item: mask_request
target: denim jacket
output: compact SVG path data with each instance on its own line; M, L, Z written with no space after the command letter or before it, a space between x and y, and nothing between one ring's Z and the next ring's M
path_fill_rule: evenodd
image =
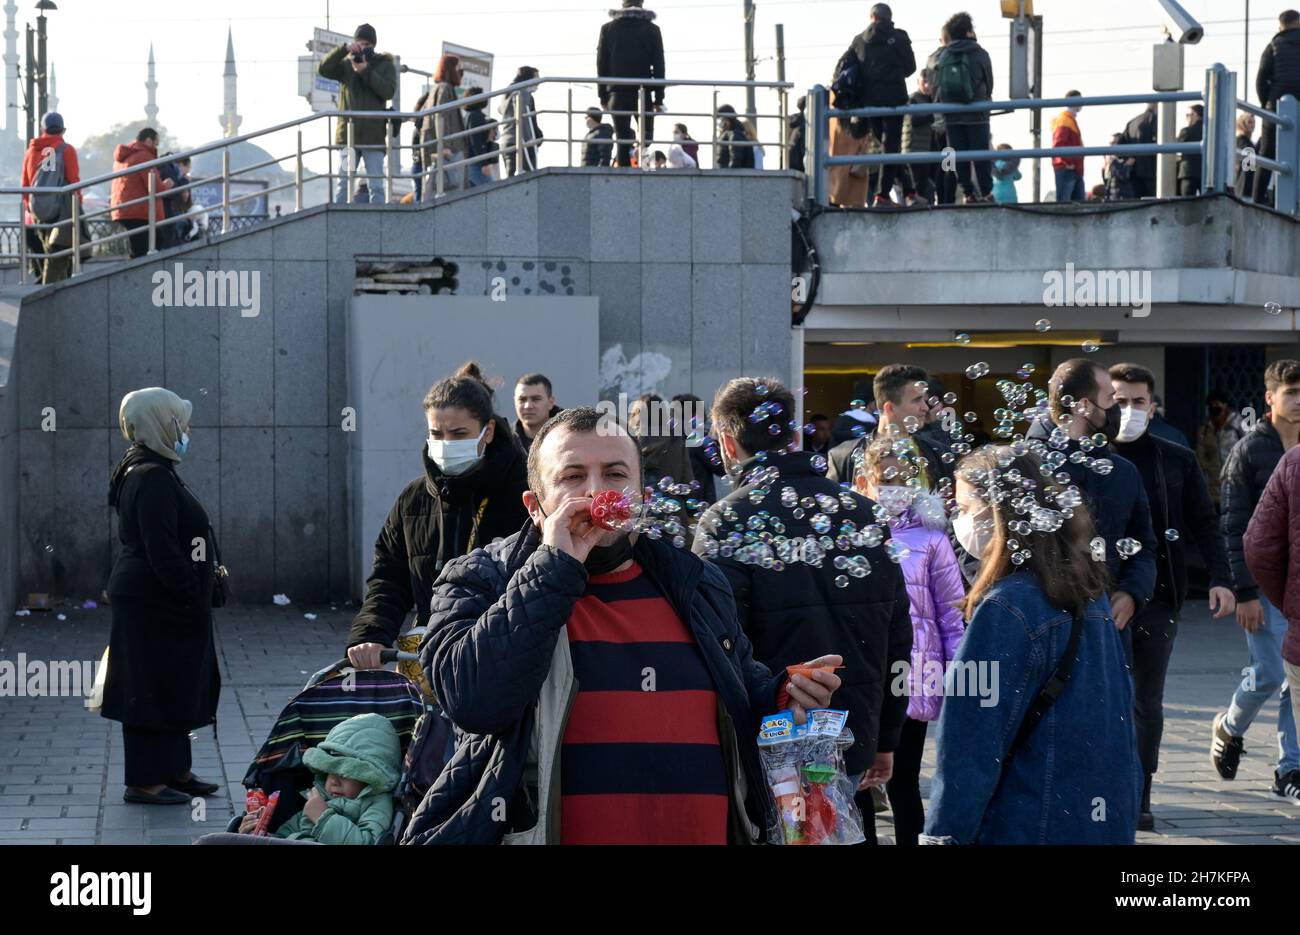
M938 724L938 761L924 834L934 843L985 844L1134 844L1143 779L1137 755L1133 713L1133 688L1120 637L1111 617L1108 599L1104 596L1087 605L1077 657L1068 684L1004 771L1003 762L1028 708L1064 653L1071 629L1071 614L1050 605L1034 573L1019 570L994 584L973 617L955 657L954 674L965 673L965 692L959 682L947 693Z

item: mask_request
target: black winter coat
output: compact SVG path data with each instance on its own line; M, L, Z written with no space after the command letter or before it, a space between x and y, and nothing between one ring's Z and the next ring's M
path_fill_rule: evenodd
M1199 183L1202 172L1202 156L1197 151L1179 154L1177 164L1176 179L1190 179ZM1204 120L1189 126L1183 127L1179 132L1177 137L1180 142L1200 142L1203 138Z
M632 8L613 11L611 21L602 26L597 51L597 78L648 78L661 80L665 78L663 42L660 29L653 21L656 14L647 10ZM636 108L637 88L633 86L599 84L598 96L607 109L626 110ZM664 99L664 86L645 89L655 103L662 104Z
M582 166L587 167L609 167L613 148L614 128L608 124L602 123L586 134L582 147Z
M889 106L906 104L909 99L905 80L916 71L916 62L908 34L889 22L876 22L855 38L850 48L861 64L861 72L864 85L864 106Z
M1300 97L1300 29L1280 31L1272 38L1262 54L1256 80L1256 89L1260 103L1264 105L1274 103L1288 93Z
M1157 579L1155 599L1165 602L1176 611L1182 607L1187 593L1186 554L1189 542L1195 542L1209 571L1209 586L1232 588L1232 577L1218 519L1195 453L1181 445L1153 435L1148 431L1134 442L1113 444L1115 451L1132 462L1141 474L1152 515L1157 544ZM1171 543L1165 534L1171 528L1179 533L1177 540Z
M847 709L855 743L845 752L847 773L861 773L870 767L877 751L893 752L907 714L908 696L888 691L895 663L909 662L913 635L908 593L900 567L889 559L883 546L828 552L819 566L792 559L788 549L764 548L745 523L762 508L785 525L781 534L791 540L819 536L810 523L815 514L826 513L835 527L846 518L860 528L873 522L874 502L858 493L847 493L813 466L811 452L772 454L763 464L752 459L741 465L747 481L703 515L692 549L721 568L730 584L740 621L753 646L755 658L774 671L831 653L843 655L842 688L833 696L831 707ZM744 557L758 560L763 552L783 561L785 567L777 572L718 552L733 531L746 536L741 547L755 550ZM798 520L781 502L781 491L788 486L801 498L821 495L835 500L836 512L808 508ZM855 579L833 565L833 557L844 554L869 558L872 573ZM760 504L750 503L749 494L761 486L770 491ZM780 472L773 480L762 482L761 472L771 467ZM844 575L849 585L840 589L833 582ZM841 505L841 494L855 504L852 510ZM728 506L735 514L734 522L723 518Z
M1221 527L1225 539L1237 600L1241 602L1259 599L1259 588L1245 561L1243 538L1253 513L1273 472L1285 451L1281 438L1269 418L1260 418L1253 430L1236 443L1223 466L1221 477Z
M743 126L736 119L732 119L730 128L719 133L715 159L715 168L748 169L755 169L755 147L751 145L734 145L738 143L749 143L750 139Z
M1158 115L1145 109L1142 113L1128 122L1123 132L1121 142L1127 145L1150 144L1157 142ZM1143 179L1155 179L1157 171L1157 156L1137 156L1133 170L1133 177Z
M1157 545L1152 525L1152 514L1138 470L1130 461L1104 448L1094 448L1088 453L1092 458L1108 458L1113 464L1112 472L1104 475L1068 460L1059 469L1070 475L1072 482L1079 487L1092 514L1098 536L1106 541L1106 556L1112 592L1123 591L1133 598L1136 612L1141 611L1154 595L1156 580L1156 557ZM1043 418L1034 422L1026 433L1027 438L1048 439L1052 431L1051 423ZM1126 559L1120 556L1116 543L1125 538L1136 540L1142 547L1136 554ZM1077 441L1072 441L1064 451L1067 456L1079 448Z
M110 480L109 503L117 509L122 550L114 564L107 587L112 610L109 663L101 715L130 726L155 730L188 731L214 722L220 687L213 635L211 605L215 551L206 510L175 473L172 462L137 444L126 452ZM202 540L201 561L195 561L196 540Z
M517 535L489 549L479 549L449 564L432 598L432 622L420 652L420 662L444 710L459 729L457 751L413 815L403 844L492 843L539 820L524 796L525 769L534 732L537 698L551 669L559 635L587 586L586 568L569 555L545 545L531 523ZM729 723L748 790L746 804L750 819L763 828L771 812L756 743L759 718L773 712L785 674L775 675L753 658L750 644L739 624L727 581L716 567L666 543L639 536L632 555L691 630L719 695L720 720ZM500 819L500 803L507 803L505 822Z
M788 117L788 132L787 136L788 148L788 164L790 169L801 172L805 172L806 144L806 118L804 113L800 112Z
M854 477L855 454L864 451L874 436L876 426L869 426L870 431L859 437L834 445L827 456L828 465L827 477L840 484L852 484ZM926 460L930 481L936 488L944 478L952 479L955 465L943 463L942 455L949 450L949 446L934 433L919 431L910 435Z
M527 486L525 459L506 421L497 415L492 442L486 448L483 461L470 473L454 477L444 475L429 458L426 447L420 450L425 474L410 483L399 495L376 542L371 576L367 579L367 594L349 632L348 647L369 641L392 646L413 606L416 613L416 627L426 624L433 587L445 564L475 548L515 533L528 518L521 496Z

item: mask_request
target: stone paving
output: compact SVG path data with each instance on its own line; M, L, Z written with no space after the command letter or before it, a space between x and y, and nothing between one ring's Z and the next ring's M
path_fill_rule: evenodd
M27 843L186 844L207 831L221 830L243 800L242 776L284 703L300 689L310 673L339 658L352 612L347 608L290 606L225 609L217 612L217 641L223 686L216 727L195 732L193 769L201 778L224 781L226 790L203 801L204 814L188 808L132 805L122 802L122 744L118 726L86 710L82 697L0 697L0 844ZM1247 735L1247 753L1235 782L1220 781L1207 759L1212 715L1227 704L1246 659L1245 641L1236 623L1210 620L1202 603L1185 613L1168 678L1165 738L1153 798L1157 832L1139 835L1139 843L1300 844L1300 808L1269 794L1275 751L1277 702L1267 705ZM109 609L64 609L65 621L48 612L11 620L0 646L0 659L15 661L21 652L30 660L98 659L108 638ZM933 765L933 738L925 758L927 776ZM888 816L878 816L878 831L889 834ZM316 621L303 618L306 611L318 614Z

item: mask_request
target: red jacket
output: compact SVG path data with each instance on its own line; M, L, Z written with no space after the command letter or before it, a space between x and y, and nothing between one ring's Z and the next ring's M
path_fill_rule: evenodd
M156 167L146 172L139 172L113 179L111 192L112 220L117 221L134 219L147 221L149 217L148 192L148 175L152 173L155 177L155 192L160 193L171 184L163 181ZM116 146L114 154L114 171L119 171L126 168L156 159L158 155L155 148L138 141ZM167 217L162 199L156 196L155 220L160 221ZM118 209L119 204L139 198L144 200Z
M39 171L46 147L56 147L65 141L60 134L44 134L31 140L26 151L22 168L20 186L25 187L32 185ZM78 157L75 148L70 144L66 144L63 155L65 168L66 184L80 182ZM28 208L28 196L24 195L22 200L28 224L36 223Z
M1247 565L1269 602L1280 608L1288 621L1288 630L1283 647L1283 657L1290 664L1300 666L1300 445L1295 445L1286 453L1273 472L1248 525L1243 541Z
M1082 146L1083 142L1077 122L1073 114L1068 109L1061 112L1052 124L1052 147ZM1054 169L1074 169L1082 178L1084 171L1084 157L1053 157L1052 164Z

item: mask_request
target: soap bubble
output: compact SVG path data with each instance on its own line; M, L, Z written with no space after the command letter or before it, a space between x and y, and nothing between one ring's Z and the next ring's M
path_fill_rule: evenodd
M1035 329L1040 333L1044 333L1050 330L1052 326L1050 319L1042 318L1035 323Z
M1180 534L1178 530L1173 528L1165 530L1165 539L1170 542L1175 542L1179 540Z
M977 413L973 411L967 411L963 417L966 423L973 423L977 421L979 417Z
M1270 315L1275 316L1280 315L1282 311L1282 308L1280 304L1276 302L1267 302L1264 307L1266 312Z
M769 393L769 389L768 385L762 382L760 382L755 385L755 393L760 396L765 396Z
M1131 538L1124 538L1116 541L1116 548L1122 558L1128 559L1142 550L1142 544L1138 541Z
M198 391L201 396L205 396L209 394L209 390L205 387L200 387Z
M948 391L943 397L944 404L948 405L952 405L956 403L958 399L957 394L954 392Z
M1091 469L1098 474L1103 476L1107 475L1113 471L1114 465L1109 459L1101 458L1096 460L1091 464Z
M958 344L966 345L971 342L971 337L969 333L961 332L955 335L954 339Z
M976 380L988 374L989 370L989 365L985 362L981 361L969 366L965 372L968 379Z
M844 588L848 586L850 582L848 576L841 574L834 579L835 586L838 588Z
M1091 354L1097 352L1100 348L1100 344L1092 340L1086 340L1082 343L1081 347L1084 353Z
M817 513L812 516L810 520L810 524L815 532L822 534L826 533L830 530L832 523L829 517L822 513Z
M1090 549L1093 561L1102 562L1106 561L1106 543L1103 537L1095 537L1090 542Z
M862 410L866 408L866 404L864 400L860 399L853 399L850 404L851 409L858 410Z
M672 543L675 547L680 549L685 547L686 541L684 537L680 535L678 535L673 538Z
M782 426L778 423L772 423L769 427L768 432L770 435L775 436L780 435L782 431Z

